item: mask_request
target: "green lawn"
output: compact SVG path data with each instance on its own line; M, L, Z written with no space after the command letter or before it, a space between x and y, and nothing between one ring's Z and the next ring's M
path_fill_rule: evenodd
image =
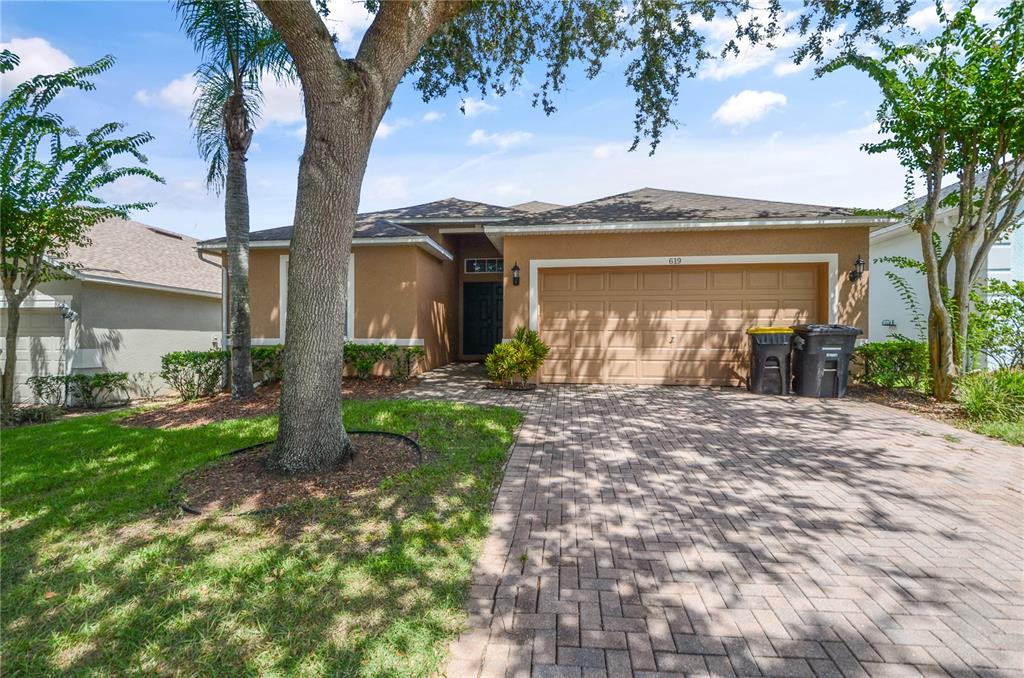
M973 422L968 421L965 425L975 431L991 437L999 439L1014 445L1024 446L1024 420L1009 421L1005 420L989 420L991 421Z
M385 482L375 497L341 510L333 501L309 502L281 517L183 518L169 505L168 494L182 474L233 449L274 436L275 418L232 420L189 430L167 431L121 428L116 422L124 413L83 417L3 432L0 586L2 590L2 663L6 675L161 673L200 675L256 674L426 676L434 672L463 620L461 606L472 566L488 528L490 504L520 415L513 410L413 401L348 402L344 408L347 426L418 434L422 446L438 454L432 462Z

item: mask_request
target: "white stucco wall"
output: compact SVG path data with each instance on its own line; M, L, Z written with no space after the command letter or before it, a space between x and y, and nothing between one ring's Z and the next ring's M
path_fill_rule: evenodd
M158 377L161 356L172 351L185 350L208 350L219 342L221 330L221 299L83 282L79 298L81 315L73 371L124 371L132 375L143 394L148 387L166 393L166 386Z
M895 270L910 282L916 291L922 313L927 315L927 291L924 276L910 271L897 270L892 264L877 262L881 257L902 256L922 260L920 236L907 228L889 233L881 232L874 234L871 240L871 259L869 297L869 341L883 341L894 332L907 336L917 336L909 314L903 301L886 275L886 271ZM1012 234L1008 242L996 244L990 252L986 276L1005 280L1024 280L1024 229ZM946 226L938 230L944 240L948 238L950 227ZM895 328L883 326L885 320L893 320L897 324Z
M24 381L34 374L63 374L69 369L74 372L123 371L132 375L135 397L167 392L166 384L158 377L161 355L178 350L206 350L219 343L221 331L221 299L120 286L76 281L46 282L38 287L39 296L65 301L80 315L75 323L66 322L50 300L48 307L23 309L18 346L16 402L31 402L31 394ZM6 310L0 312L0 335L6 335Z

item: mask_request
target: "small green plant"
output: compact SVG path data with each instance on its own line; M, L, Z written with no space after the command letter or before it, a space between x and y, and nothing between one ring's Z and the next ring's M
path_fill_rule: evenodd
M169 353L162 357L160 375L180 396L184 400L193 400L200 397L213 395L220 387L223 381L228 352L223 350L214 349L207 351L182 351Z
M252 366L254 380L266 383L272 383L279 382L283 375L283 344L264 346L251 346Z
M14 426L30 425L46 423L53 421L62 415L62 408L49 405L39 405L41 406L19 407L13 407L8 412L0 413L0 425L5 427Z
M968 328L968 348L974 354L980 354L999 367L1005 369L1024 368L1024 281L1007 282L993 279L971 292L972 306Z
M962 376L957 383L957 400L970 419L977 421L1005 421L1010 422L1024 420L1024 369L1001 369L993 371L979 371Z
M540 369L550 350L548 346L540 340L538 332L519 326L510 341L497 344L484 361L490 380L507 387L524 387L528 380Z
M885 388L909 388L924 392L929 388L929 356L927 343L908 339L892 339L886 341L866 343L856 348L853 361L860 367L859 381Z
M409 346L401 349L393 359L392 366L392 377L400 381L404 381L410 378L416 371L420 365L422 360L426 358L426 350L421 346Z
M344 348L345 363L355 372L357 379L367 379L372 373L377 364L394 358L397 354L398 347L390 344L376 343L365 344L347 343Z
M41 375L29 377L26 381L37 401L51 407L61 407L65 404L67 391L67 381L65 375Z
M130 379L128 372L102 372L93 374L72 374L67 377L69 395L76 405L91 409L107 404L126 404L130 399L129 393Z

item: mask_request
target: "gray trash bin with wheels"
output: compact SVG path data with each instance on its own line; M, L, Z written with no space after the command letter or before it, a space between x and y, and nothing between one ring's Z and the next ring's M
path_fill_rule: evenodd
M790 354L793 331L787 327L756 327L746 330L750 340L750 375L748 381L748 390L753 393L772 395L788 395L790 391Z
M807 324L793 326L793 390L796 395L823 398L841 398L846 395L850 360L854 350L857 336L863 332L858 328L844 325Z

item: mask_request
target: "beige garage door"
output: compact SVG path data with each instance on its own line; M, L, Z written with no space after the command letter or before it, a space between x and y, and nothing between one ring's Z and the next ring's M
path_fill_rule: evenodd
M540 272L539 319L541 337L552 349L540 376L543 382L604 383L669 383L699 385L741 384L745 378L748 346L744 330L753 325L787 325L799 322L818 322L826 317L821 289L826 275L821 264L551 269Z

